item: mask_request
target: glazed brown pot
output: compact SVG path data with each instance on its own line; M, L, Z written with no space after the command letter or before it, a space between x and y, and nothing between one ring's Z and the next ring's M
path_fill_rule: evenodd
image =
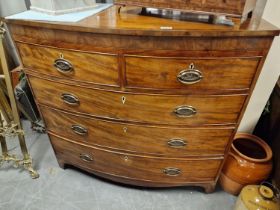
M240 133L235 136L232 144L230 152L223 168L222 173L220 179L220 183L223 189L228 192L235 195L239 194L241 190L245 185L254 184L258 184L268 178L271 172L272 168L272 152L270 148L264 141L257 137L249 134Z

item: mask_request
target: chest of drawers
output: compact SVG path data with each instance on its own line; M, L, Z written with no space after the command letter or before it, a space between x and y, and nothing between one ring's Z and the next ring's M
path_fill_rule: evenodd
M34 96L46 125L58 161L61 167L72 165L114 181L141 186L159 187L191 185L204 187L207 193L213 191L234 135L239 124L274 37L279 33L278 29L263 20L252 20L235 27L219 26L139 16L140 8L128 7L119 14L116 7L112 7L98 14L74 24L11 20L7 21L20 55L24 69L33 91ZM161 26L168 26L171 30L162 30Z

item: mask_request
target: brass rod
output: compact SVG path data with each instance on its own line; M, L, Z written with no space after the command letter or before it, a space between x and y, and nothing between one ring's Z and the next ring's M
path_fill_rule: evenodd
M3 89L2 88L1 86L0 93L0 109L4 118L4 119L9 125L12 122L13 118L12 111L10 107L10 104L9 104Z
M7 156L8 154L8 150L6 141L5 137L1 136L0 135L0 139L2 151L2 156Z
M2 156L4 157L8 155L8 150L6 140L4 136L0 136L0 139L2 151ZM3 121L2 116L0 111L0 128L3 127Z
M22 129L21 121L20 120L15 97L13 89L11 82L11 77L8 65L7 60L5 53L3 41L4 41L4 32L3 32L2 36L0 33L0 55L2 67L3 72L5 76L6 85L9 97L10 97L10 101L14 123L16 123L18 125L18 129ZM30 159L27 148L24 136L23 134L19 134L18 136L21 149L24 159ZM2 31L4 31L4 30L2 27Z
M5 94L8 95L8 94L5 81L4 77L2 78L0 78L0 89L2 89Z
M32 163L32 159L28 152L22 126L19 115L18 106L13 89L11 79L11 75L8 66L7 62L7 58L5 54L4 44L4 39L5 29L0 21L0 71L1 69L0 75L4 74L4 78L3 76L0 77L0 106L2 114L0 112L0 128L3 129L2 135L0 137L0 142L2 150L2 154L0 157L0 166L6 161L7 162L13 161L15 167L21 166L25 169L28 170L32 178L35 179L39 177L38 172L33 169ZM20 144L21 151L24 159L17 158L16 155L12 155L8 154L8 150L7 143L5 137L9 135L9 134L13 135L18 135L18 139ZM4 123L2 120L2 115L4 115L8 125L4 125ZM5 81L3 83L3 78ZM7 100L9 96L9 101Z

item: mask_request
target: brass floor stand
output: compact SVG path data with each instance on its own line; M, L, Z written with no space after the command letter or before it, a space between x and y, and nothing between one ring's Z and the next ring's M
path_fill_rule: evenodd
M39 176L38 172L33 169L32 163L32 159L28 152L24 135L19 115L16 101L11 81L11 75L8 66L7 59L5 54L4 45L3 46L4 40L5 30L2 24L0 22L0 63L2 67L3 74L0 74L0 127L0 140L2 151L2 155L0 155L0 167L5 163L12 162L15 168L22 167L28 171L33 179L38 178ZM8 153L8 149L6 139L6 138L11 136L18 136L19 141L23 159L18 158L16 155ZM9 102L6 96L7 94L9 97Z

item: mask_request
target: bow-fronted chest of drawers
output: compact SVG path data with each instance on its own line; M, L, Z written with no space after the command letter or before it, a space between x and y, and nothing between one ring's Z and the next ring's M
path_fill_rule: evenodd
M113 6L105 11L76 23L60 23L33 21L7 20L8 24L19 53L36 101L39 107L60 166L72 165L106 178L119 182L142 186L158 187L192 185L204 187L207 192L213 191L234 135L250 97L274 37L279 33L278 29L263 20L251 19L239 26L230 27L143 16L138 15L140 8L127 7L118 14L118 8Z

